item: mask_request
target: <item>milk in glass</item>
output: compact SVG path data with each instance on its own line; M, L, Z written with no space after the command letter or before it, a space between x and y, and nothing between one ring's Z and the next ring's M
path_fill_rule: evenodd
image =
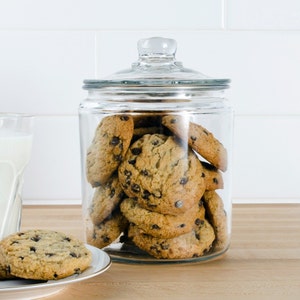
M32 135L8 130L0 130L0 240L6 236L19 230L21 215L22 202L21 197L21 193L23 182L23 173L25 168L29 161L30 157L32 141Z

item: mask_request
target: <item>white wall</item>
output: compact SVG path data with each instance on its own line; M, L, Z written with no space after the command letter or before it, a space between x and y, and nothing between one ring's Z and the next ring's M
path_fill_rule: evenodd
M300 202L300 0L154 0L150 1L134 0L120 1L72 0L0 0L0 111L28 112L37 115L33 156L26 173L24 192L24 203L80 203L80 166L77 110L79 102L86 96L81 88L83 79L102 77L128 67L137 59L136 41L143 37L162 36L176 39L178 44L177 58L187 66L216 77L232 78L231 88L227 94L236 110L235 127L233 202Z

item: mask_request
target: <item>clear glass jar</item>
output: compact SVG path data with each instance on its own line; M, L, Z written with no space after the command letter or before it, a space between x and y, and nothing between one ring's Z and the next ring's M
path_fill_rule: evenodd
M231 231L231 166L233 112L228 102L224 97L224 92L229 86L230 80L210 78L198 72L184 68L182 64L175 59L176 40L155 37L138 41L139 59L127 70L119 72L104 80L84 80L84 87L88 92L88 96L80 105L79 111L81 146L82 170L83 215L85 227L86 242L104 250L116 261L132 263L150 263L206 261L224 253L229 247Z

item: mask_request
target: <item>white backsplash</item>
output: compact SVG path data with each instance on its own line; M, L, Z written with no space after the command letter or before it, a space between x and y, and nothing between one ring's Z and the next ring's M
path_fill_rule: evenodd
M79 103L87 95L82 89L82 80L102 77L128 67L137 57L136 43L138 39L153 36L162 36L176 39L178 44L177 58L186 66L215 77L232 78L231 89L226 93L236 111L234 141L233 202L240 203L300 202L300 139L298 135L300 130L300 1L295 0L278 1L264 0L199 0L145 1L49 0L45 1L31 0L2 0L0 7L0 111L28 112L37 115L32 158L25 175L24 204L58 204L62 203L77 204L81 202L80 156L77 112Z

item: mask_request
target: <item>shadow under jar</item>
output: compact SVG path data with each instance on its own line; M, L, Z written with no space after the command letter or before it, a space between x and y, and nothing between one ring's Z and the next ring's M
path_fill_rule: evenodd
M198 72L186 68L175 59L176 40L155 37L138 41L139 59L129 69L116 73L109 78L101 80L84 80L84 87L88 92L88 96L80 105L79 109L82 173L82 184L84 229L87 243L105 250L115 261L131 263L170 263L207 261L223 254L229 247L231 231L231 167L233 112L228 102L224 97L224 92L229 86L230 80L210 78Z

